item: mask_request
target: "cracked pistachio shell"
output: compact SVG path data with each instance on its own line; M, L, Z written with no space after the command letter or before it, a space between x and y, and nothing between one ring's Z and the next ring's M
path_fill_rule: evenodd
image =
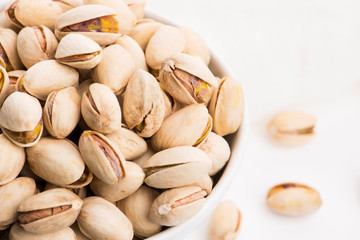
M232 201L227 200L220 203L216 208L212 214L208 228L207 239L212 240L235 240L239 233L240 228L241 220L242 219L240 210L237 207Z
M155 152L151 146L152 145L149 145L146 152L140 157L132 161L134 162L140 166L140 167L144 167L143 166L148 159L155 154Z
M296 112L284 112L277 115L267 124L267 129L271 137L276 141L283 144L293 145L306 143L314 137L314 129L316 122L316 118L312 115L307 113L301 112Z
M120 17L117 15L116 11L108 7L100 5L84 5L72 9L66 12L59 17L56 22L55 27L55 35L59 40L68 34L73 33L80 33L90 38L96 42L101 45L106 45L113 44L116 40L122 34L128 34L127 30L122 25Z
M130 37L126 35L124 35L117 39L118 40L114 43L120 45L124 48L124 49L128 51L129 54L133 57L135 64L135 70L137 70L141 69L145 71L148 71L148 68L146 63L145 56L143 51L137 42Z
M75 194L63 188L57 188L42 192L31 197L22 202L18 209L20 226L26 231L34 233L46 233L60 230L60 229L68 227L75 222L83 204L82 200ZM44 210L63 207L65 206L69 207L56 211L57 210L50 211L53 213L47 212L49 214L41 214L33 211ZM41 216L43 218L36 219Z
M0 212L1 210L0 219L0 228L3 228L12 224L12 223L16 222L18 214L17 213L17 209L23 201L35 194L37 190L35 181L33 179L26 177L19 177L4 185L0 186Z
M10 80L7 72L4 67L1 67L0 65L0 106L1 106L3 102L8 95L8 93L10 86Z
M211 194L210 193L212 190L213 186L213 182L212 178L208 175L205 175L205 176L201 178L201 179L194 183L190 184L190 186L195 186L199 187L204 190L207 194Z
M0 66L4 67L5 68L7 72L15 70L20 70L24 68L24 67L19 57L17 49L17 35L13 30L5 28L0 28Z
M121 111L119 103L116 97L109 87L105 85L97 83L94 83L89 86L88 92L87 90L83 95L81 101L81 112L84 119L88 126L94 130L104 133L110 133L121 128Z
M127 174L126 164L124 156L112 141L103 135L94 131L84 131L80 137L79 144L79 148L82 156L86 164L96 177L108 184L115 184L120 182Z
M56 50L58 46L58 42L53 32L48 28L42 25L38 26L26 27L21 30L18 35L17 42L17 48L19 56L22 62L27 69L39 62L45 60L53 59L55 55Z
M8 28L16 32L20 31L19 30L19 28L10 22L6 15L5 10L0 12L0 28Z
M199 187L193 186L187 186L185 187L175 188L163 192L160 196L156 198L151 207L149 215L150 220L155 223L165 226L173 226L178 225L183 223L192 217L202 208L205 203L206 192Z
M23 78L23 85L27 92L41 100L45 101L49 94L53 91L61 89L67 87L78 87L79 81L79 75L77 71L72 68L59 63L55 60L45 60L37 63L27 70Z
M107 200L111 202L118 201L127 197L136 191L143 183L145 175L143 170L136 163L130 162L126 162L126 176L117 183L113 184L107 184L95 177L91 183L90 186L95 195L102 197Z
M206 139L208 135L211 131L212 125L212 120L205 106L200 104L194 104L183 108L174 113L165 119L161 127L151 139L151 143L154 149L154 150L158 151L169 148L179 146L197 146L201 144Z
M242 88L238 81L231 77L224 77L219 84L219 87L215 91L209 105L209 112L213 119L213 131L221 136L227 135L236 132L240 127L243 119L244 109L244 96Z
M56 51L55 57L57 61L61 63L75 68L84 69L91 69L95 67L101 60L102 52L101 46L91 39L83 35L79 34L71 33L62 38Z
M302 184L296 183L284 183L275 186L269 190L266 200L268 207L273 211L280 214L290 216L302 216L307 215L313 213L319 209L322 203L321 197L318 192L314 189L308 186Z
M200 58L186 54L180 53L165 59L161 65L159 79L166 91L176 100L184 104L202 103L207 104L210 100L213 93L218 84L213 74Z
M39 140L43 131L42 116L42 109L39 101L35 98L25 93L19 92L13 92L10 96L6 98L0 110L0 125L3 132L12 142L21 147L29 147L35 145Z
M11 181L16 178L19 174L25 162L25 152L24 148L18 146L11 142L4 134L0 134L0 185L3 185Z
M193 147L184 146L180 147L176 147L164 150L157 153L147 160L143 167L145 169L146 173L145 183L150 186L161 189L171 188L185 186L196 182L206 175L211 167L211 162L207 155L202 151Z
M138 70L129 81L125 93L123 107L125 121L128 127L143 137L151 137L162 125L165 113L165 107L161 89L155 78L149 73L142 70Z
M10 240L50 240L48 239L55 240L77 240L76 236L73 230L69 227L61 229L60 230L48 233L33 233L25 231L18 223L17 223L12 226L12 227L10 231Z
M184 35L181 30L175 27L166 25L159 28L149 41L145 51L145 55L147 64L153 69L157 70L161 68L161 63L167 58L177 53L180 53L185 49L186 39Z
M92 239L101 239L124 240L131 240L133 237L133 232L132 225L128 218L113 204L100 197L89 197L84 200L83 206L78 218L77 222L80 229L83 234Z
M143 18L144 16L144 9L146 4L146 0L124 0L124 1L128 6L131 10L136 16L138 20Z
M129 80L135 72L135 61L131 55L126 49L119 45L115 44L105 48L103 51L103 55L102 59L98 65L90 72L94 82L100 83L105 85L109 87L116 95L120 95L124 91L127 84Z
M203 60L206 65L209 65L210 61L210 51L205 41L194 31L190 28L186 27L180 27L181 30L184 34L186 38L186 43L185 48L183 52L190 55L199 57Z
M85 186L91 181L91 177L86 174L85 168L85 164L76 145L69 140L65 139L46 138L41 138L38 144L32 147L26 149L27 159L31 169L34 173L45 180L54 184L67 187L72 185L72 184ZM87 175L83 179L83 174Z
M9 78L9 85L6 92L6 96L8 96L14 92L17 91L16 88L16 84L19 78L21 78L27 72L24 70L15 70L7 73Z
M79 188L65 188L68 190L72 192L77 195L82 199L86 198L87 194L87 192L86 187L83 187ZM55 185L51 183L47 182L45 186L44 191L53 189L58 188L62 188L61 186Z
M131 130L125 128L121 128L109 134L105 135L108 138L113 141L113 142L120 150L123 154L126 160L133 160L142 156L147 150L147 144L144 139Z
M144 52L146 48L148 44L148 43L152 37L164 24L163 24L152 19L144 18L146 19L141 19L137 22L133 32L129 36L136 41L142 49Z
M151 206L155 199L159 196L159 192L153 189L146 186L141 186L137 191L128 197L122 200L117 202L116 205L129 219L132 223L135 235L144 238L150 237L160 232L161 230L161 225L151 222L149 218L149 214Z
M57 138L65 138L73 131L80 119L80 104L81 100L80 96L77 91L74 87L69 87L63 89L54 91L50 93L45 103L43 115L44 123L49 133L53 136Z
M226 140L222 137L212 132L210 132L208 137L206 141L204 141L204 143L199 146L199 149L203 150L209 157L212 163L212 166L209 172L209 176L213 176L219 172L225 165L228 161L230 157L230 149L229 145Z

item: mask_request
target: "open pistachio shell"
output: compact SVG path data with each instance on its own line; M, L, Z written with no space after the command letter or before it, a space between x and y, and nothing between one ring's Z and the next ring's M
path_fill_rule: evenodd
M145 71L148 71L148 68L146 63L145 56L143 51L137 42L130 37L126 35L124 35L117 39L118 40L114 43L120 45L124 48L124 49L128 51L128 52L133 58L135 62L135 70L137 70L141 69Z
M88 91L83 94L81 102L81 112L84 119L88 126L97 131L104 133L110 133L121 128L121 110L119 104L116 97L109 87L102 84L96 83L92 83L89 87Z
M24 70L15 70L7 73L9 78L9 85L6 92L6 96L8 96L14 92L17 91L16 88L16 86L18 79L22 77L27 72ZM0 94L1 96L1 92Z
M75 222L83 203L81 199L75 194L63 188L57 188L42 192L31 197L22 202L18 209L19 215L18 219L21 227L23 227L26 231L34 233L46 233L56 231L68 227Z
M173 226L181 224L189 219L195 215L202 207L206 201L205 196L207 195L206 192L199 187L193 186L187 186L164 191L160 196L156 198L151 207L149 215L151 221L158 224L165 226Z
M92 79L89 79L82 81L79 86L78 91L78 92L80 96L81 97L82 97L84 93L88 91L89 87L93 82L92 83Z
M145 18L147 19L141 19L137 22L133 32L129 36L136 41L139 44L143 51L145 51L146 47L147 47L148 43L152 37L164 24L163 24L152 19L151 19Z
M94 193L94 194L102 197L111 202L118 201L127 197L136 191L143 183L145 175L143 170L136 163L130 162L126 162L126 176L117 183L113 184L107 184L95 177L90 185L91 189Z
M78 240L74 232L71 228L67 227L54 232L46 233L33 233L26 231L21 227L19 223L17 223L12 226L10 233L10 240L50 240L48 239L55 240Z
M161 126L165 115L165 107L161 89L155 78L149 73L142 70L138 70L129 81L125 93L123 107L125 121L128 127L136 132L143 137L151 137L155 133L156 133Z
M83 187L79 188L65 188L68 190L74 193L80 197L82 199L86 198L87 196L87 192L86 187ZM58 188L62 188L61 186L55 185L51 183L47 182L45 186L44 191L53 189Z
M244 109L244 97L242 89L240 83L233 78L229 77L224 77L219 84L219 86L215 91L211 100L209 107L209 112L213 119L213 128L214 132L221 136L222 136L236 132L240 127L243 119Z
M17 44L17 48L19 56L22 62L27 69L39 62L45 60L53 59L58 45L58 42L53 32L48 28L42 25L40 26L36 26L26 27L21 30L18 35Z
M212 120L205 106L200 104L194 104L183 108L179 110L165 119L161 127L151 139L151 143L153 147L156 151L178 146L196 146L200 145L204 141L205 141L208 135L211 131L212 125Z
M17 209L23 201L30 197L36 193L36 185L34 180L30 178L24 177L19 177L8 183L0 187L0 212L1 210L0 219L0 228L4 228L6 226L10 225L15 222L16 222L18 214L17 213Z
M0 106L1 106L3 102L8 95L9 88L10 82L10 80L7 72L4 67L1 67L0 65Z
M24 68L24 67L18 55L17 48L17 35L13 30L4 28L0 28L0 66L3 66L6 70L7 71L20 70Z
M82 209L80 213L77 221L80 229L82 233L91 239L107 239L105 238L116 240L132 240L133 236L133 232L132 225L128 218L113 204L100 197L90 197L85 199Z
M144 16L144 9L146 4L146 0L124 0L124 2L128 5L131 10L136 16L138 20L143 18Z
M209 65L210 61L210 51L205 41L194 31L190 28L186 27L180 27L181 30L184 34L186 38L186 43L185 48L183 52L190 55L199 57L203 60L206 65Z
M119 182L124 178L125 178L127 173L126 168L125 159L121 152L115 145L112 141L103 135L94 131L85 131L81 136L79 142L79 148L82 156L85 162L89 168L99 179L108 184L115 184Z
M56 51L56 55L55 56L56 60L63 64L68 65L75 68L86 69L92 69L101 61L102 51L101 47L95 42L89 38L80 34L69 34L62 38Z

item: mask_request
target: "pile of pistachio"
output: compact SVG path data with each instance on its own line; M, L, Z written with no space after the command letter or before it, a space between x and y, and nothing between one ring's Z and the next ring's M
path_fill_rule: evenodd
M10 4L0 15L0 228L0 238L5 240L8 233L10 240L47 239L133 239L134 235L143 239L154 235L166 227L181 224L196 214L204 204L213 187L212 179L226 164L230 156L230 146L223 136L235 133L239 128L243 119L244 103L241 85L234 78L221 76L216 77L208 66L211 60L209 49L203 39L190 28L170 26L152 19L144 19L145 0L18 0Z

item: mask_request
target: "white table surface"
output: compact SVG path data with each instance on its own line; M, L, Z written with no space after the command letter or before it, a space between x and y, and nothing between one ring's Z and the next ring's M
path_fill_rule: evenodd
M215 52L223 58L243 85L250 116L251 130L246 154L235 180L224 198L233 200L242 211L243 219L239 239L245 240L264 239L290 240L347 239L360 239L360 30L360 1L342 0L305 0L301 1L273 0L148 0L147 9L160 14L178 24L190 26L204 37ZM300 218L290 218L274 214L266 208L265 200L268 189L276 184L289 181L298 182L312 186L320 192L324 204L315 214ZM275 144L269 140L265 128L266 124L273 115L284 110L302 110L313 114L317 117L316 136L313 141L306 145L297 147L285 147ZM205 221L198 230L189 234L184 233L183 239L204 240L207 224Z

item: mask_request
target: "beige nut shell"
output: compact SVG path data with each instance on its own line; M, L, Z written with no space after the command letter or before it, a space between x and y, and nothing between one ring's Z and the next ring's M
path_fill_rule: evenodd
M4 50L9 60L12 69L6 69L9 71L16 70L20 70L24 68L23 64L20 59L18 55L17 48L17 35L13 30L5 28L0 28L0 43ZM5 68L5 63L1 60L0 65L4 66Z
M144 9L146 4L146 0L124 0L124 2L128 5L131 10L136 16L138 20L143 18L144 16Z
M152 37L164 24L163 24L152 19L144 18L146 19L141 19L137 22L133 32L129 36L136 41L142 49L144 52L146 48L148 44L148 43Z
M10 81L8 74L4 67L0 66L0 85L2 85L2 87L0 89L0 106L1 106L6 97L9 95Z
M10 239L13 240L50 240L48 239L55 240L78 240L74 232L71 228L68 227L54 232L38 234L25 231L20 225L21 224L17 223L12 226L12 227L10 231Z
M145 71L148 71L148 69L145 58L145 55L143 51L139 45L135 40L130 37L126 35L124 35L117 39L118 40L114 43L120 45L125 49L128 51L128 52L133 58L135 62L135 70L137 70L141 69Z

